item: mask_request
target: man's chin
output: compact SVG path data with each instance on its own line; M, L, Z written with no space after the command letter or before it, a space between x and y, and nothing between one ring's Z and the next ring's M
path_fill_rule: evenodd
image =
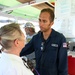
M43 32L44 28L40 27L40 31Z
M42 32L45 31L41 29L40 31Z
M44 32L42 30L39 31Z

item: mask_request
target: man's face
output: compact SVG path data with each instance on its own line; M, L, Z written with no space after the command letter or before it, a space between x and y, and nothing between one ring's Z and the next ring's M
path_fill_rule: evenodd
M26 34L28 35L29 33L29 28L27 26L25 29Z
M50 14L47 12L42 12L39 17L39 26L41 31L43 32L47 32L51 27L53 23L51 22L50 21Z

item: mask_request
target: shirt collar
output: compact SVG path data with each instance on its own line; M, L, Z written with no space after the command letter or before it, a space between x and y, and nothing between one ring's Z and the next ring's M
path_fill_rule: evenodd
M3 52L2 51L1 58L11 59L9 60L17 61L23 63L22 59L20 59L22 58L14 54L11 54Z
M54 29L52 29L50 36L49 34L49 39L51 37L55 37L56 33ZM42 32L41 31L40 36L44 37L43 36Z
M53 28L52 31L49 37L55 37L56 32L55 31Z

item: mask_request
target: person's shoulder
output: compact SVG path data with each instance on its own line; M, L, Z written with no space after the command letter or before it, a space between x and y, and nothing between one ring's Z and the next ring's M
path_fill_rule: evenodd
M33 37L33 39L37 40L35 39L40 38L41 34L41 32L37 32Z
M40 31L34 34L36 35L33 36L39 36L41 33L41 31Z
M65 38L65 36L63 35L64 34L58 31L54 30L54 31L56 35L57 36L61 38Z

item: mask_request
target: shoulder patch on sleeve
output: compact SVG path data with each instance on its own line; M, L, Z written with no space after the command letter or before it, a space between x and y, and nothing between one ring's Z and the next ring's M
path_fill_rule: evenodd
M63 43L63 47L67 47L67 43Z

